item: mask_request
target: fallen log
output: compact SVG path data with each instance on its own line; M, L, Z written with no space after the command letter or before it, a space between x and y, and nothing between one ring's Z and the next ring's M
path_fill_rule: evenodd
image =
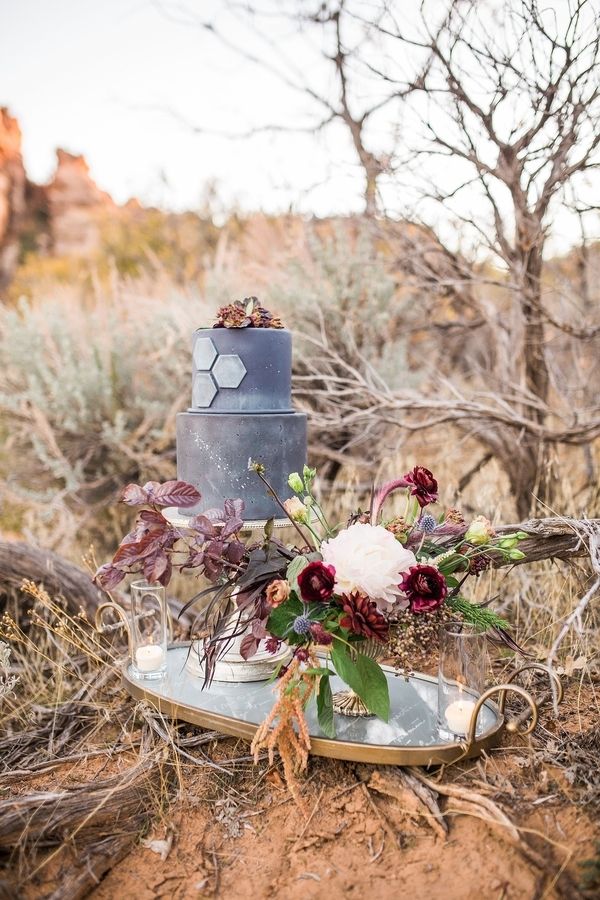
M9 589L19 590L25 579L42 585L51 596L61 596L67 601L70 611L76 613L82 607L91 614L106 599L106 595L93 584L88 572L68 561L52 551L20 542L12 542L0 541L0 591L5 592Z
M65 850L70 847L73 855L68 865L63 865L60 887L50 895L55 900L81 900L99 883L103 875L131 850L142 831L150 821L158 808L166 787L174 778L169 771L166 778L162 754L154 752L133 767L110 777L50 791L40 791L0 800L0 852L9 853L25 846L41 851L57 848ZM14 884L8 886L18 891L28 885L28 873L13 870ZM45 866L43 860L37 867L38 872ZM52 852L47 861L54 857Z

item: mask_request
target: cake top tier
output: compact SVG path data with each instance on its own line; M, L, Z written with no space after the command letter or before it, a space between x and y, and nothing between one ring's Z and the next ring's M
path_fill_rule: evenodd
M189 412L206 413L244 412L249 413L292 412L291 397L292 344L290 332L280 327L235 327L200 328L194 333L192 349L193 359L192 404Z

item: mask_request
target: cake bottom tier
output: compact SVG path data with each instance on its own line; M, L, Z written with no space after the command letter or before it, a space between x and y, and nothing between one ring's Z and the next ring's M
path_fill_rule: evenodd
M240 414L225 414L194 412L184 412L177 415L177 477L194 485L203 496L197 507L180 511L190 516L206 509L222 506L225 499L242 498L245 504L244 519L251 520L281 517L282 513L256 474L248 469L249 459L264 464L267 479L284 501L292 493L286 482L290 472L301 471L306 461L307 434L306 415L302 413Z

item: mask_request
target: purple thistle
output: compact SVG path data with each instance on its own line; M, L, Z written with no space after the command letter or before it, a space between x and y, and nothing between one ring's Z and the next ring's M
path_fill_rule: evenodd
M418 526L421 532L429 534L431 533L436 529L437 523L434 517L429 514L425 514L419 519Z
M309 634L311 626L311 621L307 616L301 615L294 619L292 624L292 628L295 633L299 635L304 635Z

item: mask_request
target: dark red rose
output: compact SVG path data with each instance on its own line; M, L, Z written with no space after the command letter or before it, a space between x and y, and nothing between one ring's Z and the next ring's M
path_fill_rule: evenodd
M431 471L424 467L420 466L415 466L411 472L404 476L409 485L411 485L411 494L416 497L421 508L438 500L438 484Z
M306 566L300 573L298 577L298 583L302 599L306 602L325 602L329 600L333 593L335 578L335 568L320 561L313 561Z
M376 603L363 595L356 593L342 595L339 600L345 614L340 620L340 625L365 638L373 638L383 642L387 640L389 635L389 624L377 607Z
M411 612L416 613L432 612L443 604L448 592L447 584L441 572L433 566L423 565L418 565L410 568L404 576L399 586L401 591L408 597Z
M313 639L317 644L327 646L333 643L333 635L325 629L321 623L315 622L310 627L310 632Z

